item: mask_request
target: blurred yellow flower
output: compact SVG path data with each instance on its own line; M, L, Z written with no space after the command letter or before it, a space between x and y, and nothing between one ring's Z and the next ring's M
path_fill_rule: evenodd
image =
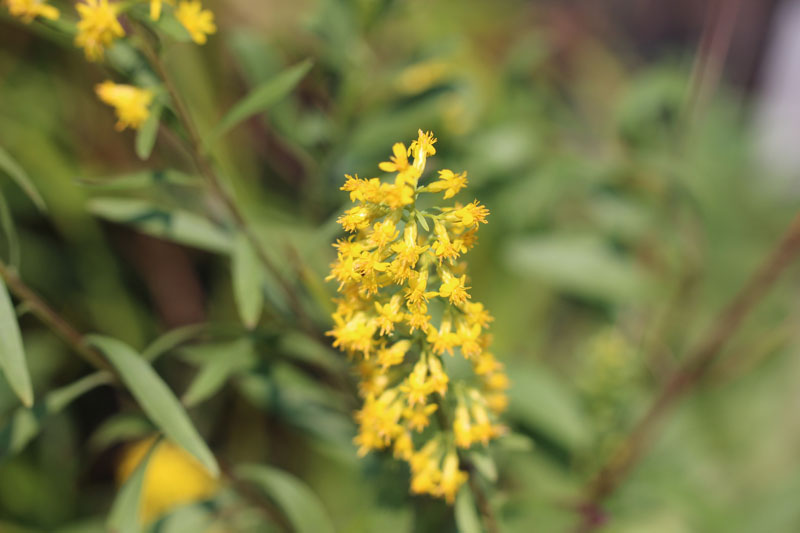
M174 15L190 34L194 42L198 44L204 44L207 40L207 35L215 33L216 29L213 13L209 10L204 10L199 0L189 0L180 2Z
M143 483L140 508L141 521L145 524L152 522L175 507L207 499L212 496L218 488L217 482L194 458L181 448L168 441L162 441L150 457ZM116 476L118 485L122 485L130 476L143 459L154 442L154 436L129 445L124 452L118 467Z
M114 107L118 118L116 129L121 131L128 127L136 129L149 117L149 106L153 98L152 91L129 85L117 84L107 81L97 85L95 89L98 96L103 102Z
M36 17L40 17L52 20L59 18L59 10L52 6L47 4L45 0L5 0L4 2L7 6L11 15L20 18L23 22L28 23L32 22Z
M118 9L115 4L109 4L107 0L85 0L85 3L78 3L76 8L80 17L78 24L78 32L75 42L77 46L84 48L87 59L91 61L98 61L103 58L105 49L111 45L114 40L125 35L124 30L117 19Z

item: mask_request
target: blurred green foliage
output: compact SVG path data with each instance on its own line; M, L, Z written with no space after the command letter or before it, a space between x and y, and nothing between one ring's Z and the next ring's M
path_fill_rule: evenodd
M751 159L747 97L723 86L703 110L688 111L691 51L655 64L625 57L590 34L578 35L567 50L560 49L545 8L521 2L418 2L325 0L295 3L235 1L213 4L221 30L203 49L176 42L166 52L167 65L179 85L219 167L281 275L290 279L318 332L325 331L332 287L323 283L338 227L332 223L346 198L338 189L345 172L371 176L393 142L412 138L419 127L437 133L441 167L468 170L472 193L493 212L469 263L472 291L494 314L495 350L514 382L506 421L513 433L489 448L478 483L487 488L501 531L567 531L579 521L572 504L700 333L758 265L798 207L797 197L764 186L765 175ZM407 472L388 456L355 457L351 413L357 406L345 361L318 338L299 329L274 272L252 284L248 255L180 151L160 132L149 161L138 160L132 133L114 134L111 112L93 99L92 87L110 72L85 63L78 50L52 42L3 17L0 27L0 144L29 176L48 208L44 215L11 179L0 183L17 228L21 276L83 331L116 337L146 354L162 377L190 409L192 420L223 463L269 463L282 471L250 465L248 472L296 528L312 531L456 531L454 513L445 504L407 495ZM787 532L800 530L798 438L797 278L795 269L736 334L711 376L673 414L647 456L609 501L606 532ZM126 392L99 385L77 358L36 320L18 309L38 409L23 412L5 382L0 383L0 532L101 531L114 494L112 472L119 443L152 430ZM217 121L245 95L308 57L314 64L288 98L271 97L222 128ZM223 492L215 502L183 509L161 521L158 532L198 531L239 496ZM141 58L121 44L109 56L116 75L147 76ZM271 531L261 515L241 511L236 531ZM454 510L464 531L475 525L461 494ZM245 323L241 325L236 300L250 297ZM160 335L190 323L206 324L168 334L145 350ZM231 285L230 254L241 284ZM295 522L316 520L326 525L298 526Z

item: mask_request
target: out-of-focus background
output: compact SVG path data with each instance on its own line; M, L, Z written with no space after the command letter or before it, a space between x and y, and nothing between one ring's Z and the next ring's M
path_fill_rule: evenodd
M175 43L167 52L167 63L203 132L251 88L305 57L314 60L309 73L290 97L233 130L213 156L282 269L300 274L316 291L303 295L323 326L334 286L323 282L338 231L333 221L346 204L342 174L374 175L394 142L414 139L419 127L438 136L436 167L469 171L470 186L462 200L480 199L492 213L468 259L473 296L492 310L495 353L506 365L513 384L506 421L516 437L491 449L498 476L491 498L501 532L570 531L582 517L572 504L700 337L774 246L800 204L800 38L800 1L553 1L226 0L208 3L220 28L204 47ZM166 331L194 323L213 323L211 340L161 357L155 367L179 394L214 353L236 351L240 331L225 258L111 220L121 197L192 212L215 212L191 182L151 168L191 172L186 156L163 135L145 164L135 156L132 132L115 133L112 111L96 100L92 87L114 73L87 62L68 40L18 24L4 10L0 19L0 144L26 169L50 208L46 217L5 177L0 184L18 226L22 277L83 331L113 335L140 349ZM800 348L797 268L791 268L729 341L702 381L666 416L647 453L604 504L599 532L792 532L800 530ZM279 466L306 482L320 498L337 532L456 531L447 505L407 494L407 472L388 456L356 457L351 416L357 405L348 388L324 376L347 376L345 359L317 340L281 334L281 296L276 292L251 340L257 362L190 413L221 461L253 460ZM20 454L0 437L0 532L98 531L114 493L114 474L122 442L147 430L128 396L107 387L95 389L52 416ZM85 375L86 367L37 321L23 313L20 319L36 391L50 390ZM5 385L0 383L0 425L6 428L17 402Z

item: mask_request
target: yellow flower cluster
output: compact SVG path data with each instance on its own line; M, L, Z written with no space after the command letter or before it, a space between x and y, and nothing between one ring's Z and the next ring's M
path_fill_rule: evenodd
M443 193L444 200L452 198L467 185L466 174L442 169L431 183L420 185L428 158L436 153L432 134L421 132L409 147L397 142L388 161L379 164L381 171L395 174L393 182L348 176L342 188L357 205L343 213L338 222L353 235L334 244L338 252L329 277L339 282L333 329L327 333L334 338L333 344L357 360L361 376L360 391L365 403L355 416L360 430L355 440L361 456L372 450L392 449L395 456L408 462L412 473L411 492L431 494L451 502L468 475L459 468L458 448L466 449L477 443L485 444L504 430L496 421L497 414L506 408L508 380L502 366L489 351L490 337L485 331L493 319L481 303L471 301L462 255L474 246L479 225L486 222L488 210L476 201L468 204L422 209L416 204L420 195ZM452 379L442 355L456 351L471 364L472 372L462 379Z
M50 5L44 0L5 0L3 4L6 4L11 15L19 18L27 24L31 22L37 17L41 17L47 19L54 20L59 17L59 13L58 9Z
M145 122L149 115L149 107L154 96L152 91L129 85L117 84L107 81L96 86L95 90L99 98L105 103L114 107L118 118L116 129L121 131L128 127L137 129Z
M115 40L126 35L125 31L119 20L121 9L127 9L131 4L111 3L107 0L83 0L75 6L79 16L75 44L83 49L88 60L99 61L103 59L105 50L111 46ZM207 36L216 32L213 12L203 8L199 0L181 0L175 10L175 16L188 32L195 43L204 44L207 40ZM48 4L46 0L3 0L11 15L19 18L28 24L38 17L53 20L59 19L59 10ZM175 0L142 0L149 1L151 19L155 21L160 18L163 4L174 5Z

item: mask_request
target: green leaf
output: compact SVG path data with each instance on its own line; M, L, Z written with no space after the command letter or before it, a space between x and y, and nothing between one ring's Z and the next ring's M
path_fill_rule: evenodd
M159 337L148 346L142 353L142 357L151 363L163 354L187 342L196 338L208 329L208 325L204 323L199 323L180 327L170 331Z
M258 486L271 500L275 502L288 519L296 533L333 533L334 529L328 514L321 502L308 486L296 477L286 472L268 466L255 464L245 464L236 468L237 476Z
M264 279L263 268L255 251L247 238L240 232L235 241L232 257L232 280L235 299L240 317L244 325L249 329L253 329L258 323L264 303L264 294L263 287Z
M33 403L33 392L22 341L15 310L4 283L0 279L0 368L12 389L26 407L30 407Z
M135 143L135 148L137 156L142 160L147 160L150 156L155 145L163 105L157 100L152 104L148 118L137 131Z
M91 334L86 339L98 348L103 351L143 410L154 423L170 439L194 456L216 477L219 473L219 468L215 458L199 434L178 400L166 384L147 362L129 346L115 339Z
M113 503L107 523L108 533L139 533L141 529L140 516L140 503L145 474L151 457L155 450L160 444L160 438L150 446L148 451L131 475L121 487Z
M419 223L425 231L429 231L429 227L424 215L424 214L419 211L415 211L416 219L417 219Z
M195 177L173 169L165 170L145 170L108 178L96 179L77 179L78 184L96 191L126 191L142 189L149 189L155 186L166 185L197 187L201 185L202 181Z
M457 528L459 533L482 533L483 531L473 495L469 485L463 484L457 495L454 507L454 511Z
M252 343L249 339L240 339L233 342L214 345L208 345L196 348L206 351L210 349L213 354L202 367L182 398L183 403L189 407L195 406L214 395L222 388L229 378L236 374L254 366L257 360Z
M6 172L26 194L37 207L42 211L46 211L46 207L44 201L38 191L29 177L22 167L17 163L6 150L0 147L0 169Z
M0 225L5 235L5 239L8 250L8 262L10 266L18 267L20 263L20 250L19 239L9 206L1 192L0 193Z
M220 121L216 127L206 139L205 144L206 148L211 145L228 131L242 121L254 115L265 111L289 94L311 68L312 62L307 59L285 70L266 82L257 87L235 105Z
M52 391L46 395L42 402L38 402L30 408L19 408L12 414L8 423L0 429L0 458L10 454L19 453L38 434L45 419L61 411L70 403L93 388L111 382L113 378L109 372L101 371L89 375L73 383Z
M549 236L522 238L511 241L505 249L505 259L510 269L522 275L536 277L554 287L580 295L614 301L627 301L640 298L648 292L647 280L643 272L632 259L616 253L604 243L600 237L588 235L547 235Z
M571 450L581 449L588 445L591 437L589 431L590 426L573 392L554 374L543 367L538 366L533 369L516 368L508 373L512 378L512 386L509 392L510 403L508 416L517 420L523 425L537 430Z
M120 413L111 417L102 423L101 426L94 431L89 439L88 445L91 450L98 452L104 450L117 443L128 442L153 434L155 430L152 424L144 417L137 413Z
M130 225L145 233L193 247L217 253L230 253L231 245L229 236L217 226L201 216L179 209L166 209L142 200L117 198L96 198L89 201L88 208L93 214L111 221Z

